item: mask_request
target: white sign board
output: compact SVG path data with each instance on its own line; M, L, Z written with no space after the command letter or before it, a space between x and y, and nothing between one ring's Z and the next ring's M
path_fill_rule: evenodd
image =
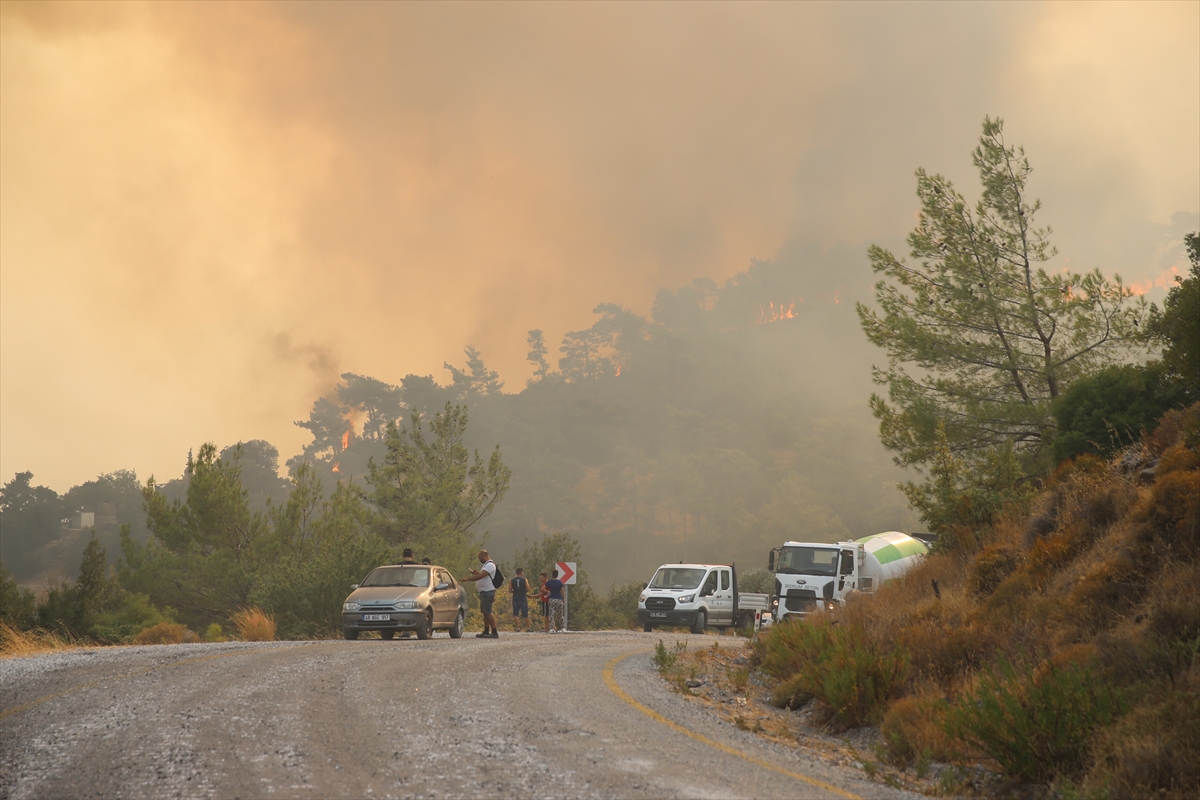
M565 585L573 585L577 583L577 562L556 562L556 567L559 573L559 579Z

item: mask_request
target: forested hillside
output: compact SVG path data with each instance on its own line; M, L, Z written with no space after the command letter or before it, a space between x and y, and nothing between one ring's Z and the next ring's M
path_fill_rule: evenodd
M412 411L431 416L450 402L468 408L467 446L488 453L497 445L513 474L509 492L483 526L490 547L505 558L555 532L578 539L592 581L600 587L637 580L663 560L730 560L761 567L768 549L788 537L832 540L916 524L895 484L902 476L880 444L866 403L874 348L863 339L853 305L870 294L870 273L860 248L839 247L829 251L786 252L773 262L756 262L721 286L706 280L656 294L651 314L644 317L616 305L600 304L592 327L567 333L555 350L538 330L529 332L529 350L535 374L523 388L505 384L473 347L446 368L445 377L405 375L402 356L373 370L374 378L347 372L333 393L315 400L309 418L296 423L313 433L309 446L286 462L290 474L308 460L328 493L339 479L365 485L369 461L383 462L388 423L409 424ZM118 524L130 523L137 542L148 536L135 472L106 476L61 496L23 476L5 486L4 561L17 580L36 587L48 577L73 574L88 537L62 526L72 513L114 503L119 513L95 530L113 562L119 555ZM276 476L279 456L274 445L259 440L243 443L239 464L253 511L286 501L290 485ZM158 476L157 489L169 499L185 499L189 476ZM235 454L230 443L219 454L228 462Z
M303 426L314 432L313 442L289 466L312 460L326 478L362 478L370 458L381 460L386 422L440 409L448 402L467 405L471 417L468 444L486 453L498 444L513 475L509 493L486 524L492 548L506 555L550 533L568 532L580 540L592 579L601 585L638 579L663 560L721 560L759 566L770 547L789 537L828 540L911 526L914 520L894 486L901 476L880 445L864 398L869 394L872 348L862 338L852 300L869 291L865 259L837 250L783 263L757 262L721 287L706 281L658 294L649 319L616 305L600 304L593 327L565 334L556 360L538 330L530 333L530 358L536 374L520 392L509 393L478 351L468 348L464 367L446 364L452 380L441 386L430 377L409 375L396 384L348 373L336 395L318 399Z

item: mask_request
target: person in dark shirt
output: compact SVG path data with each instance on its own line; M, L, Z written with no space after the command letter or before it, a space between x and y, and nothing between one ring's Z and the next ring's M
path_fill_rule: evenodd
M561 630L565 632L566 628L564 609L563 583L558 577L559 573L557 569L553 569L551 578L544 585L548 593L548 633L556 633L555 621L556 617L562 622Z
M524 577L524 569L519 567L516 571L515 577L510 581L510 588L512 596L513 621L514 631L519 633L522 629L522 621L527 632L531 630L530 625L528 600L529 584L528 579Z

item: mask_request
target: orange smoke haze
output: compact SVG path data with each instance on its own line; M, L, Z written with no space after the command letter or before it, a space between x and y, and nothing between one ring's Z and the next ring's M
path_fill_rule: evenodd
M1196 3L948 4L621 4L3 3L0 12L0 463L4 481L25 468L58 490L120 467L167 479L180 475L188 447L265 437L288 458L307 436L292 424L347 370L395 383L410 372L447 379L440 366L474 344L516 391L527 375L525 331L543 329L553 357L562 332L588 327L598 302L618 302L646 314L657 291L704 277L719 281L796 243L820 246L874 241L901 249L915 205L912 172L918 165L951 175L970 198L979 194L969 158L985 113L1005 117L1010 139L1026 146L1058 248L1082 267L1116 271L1140 287L1180 260L1176 249L1157 247L1199 210L1200 8Z

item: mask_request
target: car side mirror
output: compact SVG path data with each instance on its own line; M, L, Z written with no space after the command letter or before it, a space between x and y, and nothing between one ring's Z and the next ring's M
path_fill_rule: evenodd
M701 597L711 596L714 592L714 590L706 588L706 589L702 590L700 594Z
M773 572L774 570L775 559L775 555L774 551L769 552L768 571Z
M449 588L449 584L444 582L440 582L435 587L435 591L439 591L444 590Z
M359 586L360 584L355 583L350 586L351 591L355 590L360 587Z

